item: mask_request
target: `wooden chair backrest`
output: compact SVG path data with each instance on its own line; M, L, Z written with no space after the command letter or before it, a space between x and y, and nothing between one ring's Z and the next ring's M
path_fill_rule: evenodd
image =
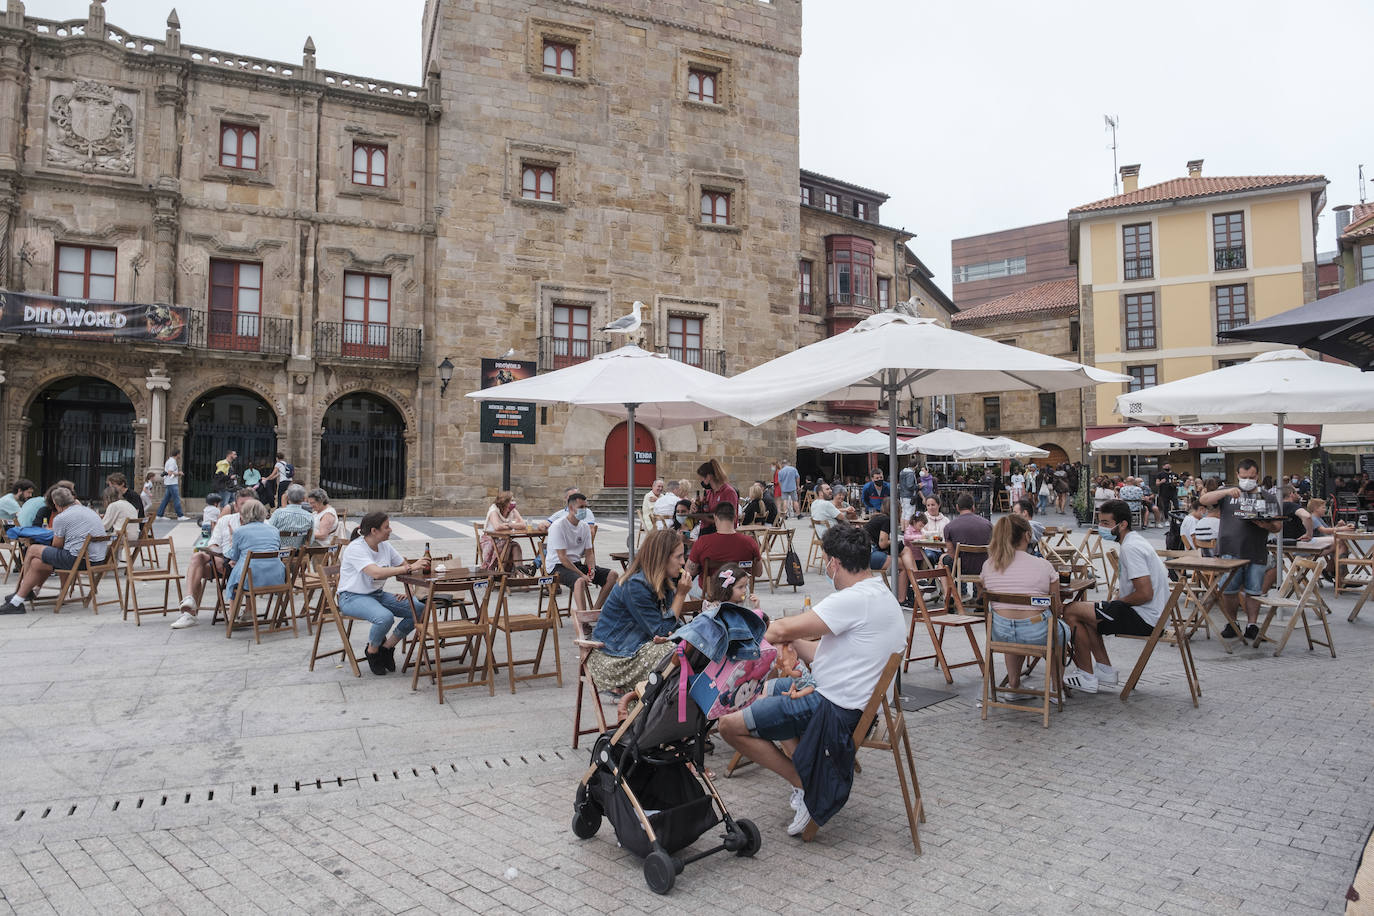
M914 574L910 574L916 603L915 607L923 618L928 618L930 614L928 607L925 602L919 583L929 580L933 582L943 581L945 593L953 603L953 612L962 616L964 611L958 588L953 588L950 570L941 564L931 568L915 570Z
M280 533L280 542L282 548L293 549L304 546L308 541L311 535L310 529L302 530L282 530Z
M749 581L749 594L754 594L758 572L752 560L738 561L724 561L716 562L708 559L703 561L701 582L709 582L722 566L732 562L741 567L748 577Z
M982 555L985 559L988 549L987 545L974 545L962 543L958 543L955 547L954 562L955 576L961 576L966 575L963 571L962 562L964 557L970 555Z
M166 565L153 567L153 571L175 570L176 566L175 548L170 536L165 538L141 538L124 541L126 574L133 575L135 571L135 563L139 562L138 553L144 550L155 551L156 548L166 547L168 552ZM146 566L144 572L150 571ZM140 562L151 562L149 559Z
M79 568L85 559L86 571L95 572L107 572L117 570L119 548L123 537L122 533L117 535L113 534L107 534L100 536L88 536L78 555L74 570ZM97 563L89 561L91 544L105 543L107 546L104 560Z
M879 711L888 699L887 695L901 663L903 653L899 652L891 655L880 674L868 701L865 706L853 734L853 740L856 750L865 745L874 721ZM901 721L900 703L889 704L889 709L894 705L898 711L895 721ZM889 735L889 740L893 740L894 736Z
M557 625L558 610L554 597L558 585L555 575L530 576L501 575L496 608L493 616L497 619L510 616L509 597L511 592L525 592L538 590L539 594L536 616L546 619L551 627Z

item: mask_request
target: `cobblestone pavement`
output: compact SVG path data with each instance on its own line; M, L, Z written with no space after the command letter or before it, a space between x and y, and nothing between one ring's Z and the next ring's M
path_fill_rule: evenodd
M1136 693L1124 704L1111 692L1075 696L1045 731L1035 717L1000 711L980 721L976 668L955 671L956 698L908 715L927 812L922 857L913 856L890 757L868 750L849 805L807 846L786 836L786 792L780 781L754 766L719 784L732 813L760 824L764 846L752 861L722 854L688 866L666 899L646 890L637 860L616 847L609 825L587 842L570 833L571 799L588 754L570 747L575 665L569 631L563 629L564 686L549 681L454 694L440 707L430 686L326 665L306 671L307 637L265 636L262 646L205 625L178 632L152 617L141 626L80 608L0 619L0 684L8 700L0 714L5 763L0 789L0 913L486 912L729 911L1024 913L1301 913L1338 911L1374 817L1369 777L1374 738L1370 669L1374 654L1374 608L1353 626L1345 621L1352 599L1334 600L1337 660L1291 643L1281 658L1246 647L1226 656L1214 640L1194 643L1205 695L1194 711L1174 652L1162 645ZM403 519L403 549L432 538L435 552L472 553L462 520ZM813 575L800 593L763 591L765 610L795 611L806 592L820 598L829 588ZM1141 643L1117 640L1110 647L1127 670ZM907 681L939 689L944 680L922 665ZM188 547L194 526L180 525L174 537ZM710 762L724 770L724 747Z

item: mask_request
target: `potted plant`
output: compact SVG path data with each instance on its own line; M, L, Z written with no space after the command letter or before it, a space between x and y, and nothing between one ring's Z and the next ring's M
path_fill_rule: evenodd
M1073 497L1073 509L1077 524L1080 528L1093 520L1094 513L1093 482L1086 470L1079 475L1079 486Z

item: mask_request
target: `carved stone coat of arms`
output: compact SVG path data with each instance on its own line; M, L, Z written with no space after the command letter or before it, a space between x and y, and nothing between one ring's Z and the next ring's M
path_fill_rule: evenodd
M61 167L119 174L132 174L134 170L135 140L132 94L93 80L79 80L72 84L55 84L48 112L54 128L50 133L46 153L47 162Z

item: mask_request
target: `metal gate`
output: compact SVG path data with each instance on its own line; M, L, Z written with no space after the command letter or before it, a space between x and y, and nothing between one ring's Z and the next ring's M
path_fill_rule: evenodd
M405 497L405 428L401 426L385 426L359 430L325 430L322 435L320 484L333 500L341 499L397 501Z
M200 421L191 423L188 427L183 454L183 470L185 475L182 486L182 498L203 496L210 491L216 464L231 448L239 453L234 469L240 476L248 467L270 470L275 461L277 446L276 427L269 426L213 423Z
M44 488L64 479L76 483L76 494L84 503L101 501L107 475L118 471L124 473L133 490L140 486L135 471L135 433L133 427L134 411L80 408L61 409L54 403L49 407L41 429L39 460L41 475L40 485Z

